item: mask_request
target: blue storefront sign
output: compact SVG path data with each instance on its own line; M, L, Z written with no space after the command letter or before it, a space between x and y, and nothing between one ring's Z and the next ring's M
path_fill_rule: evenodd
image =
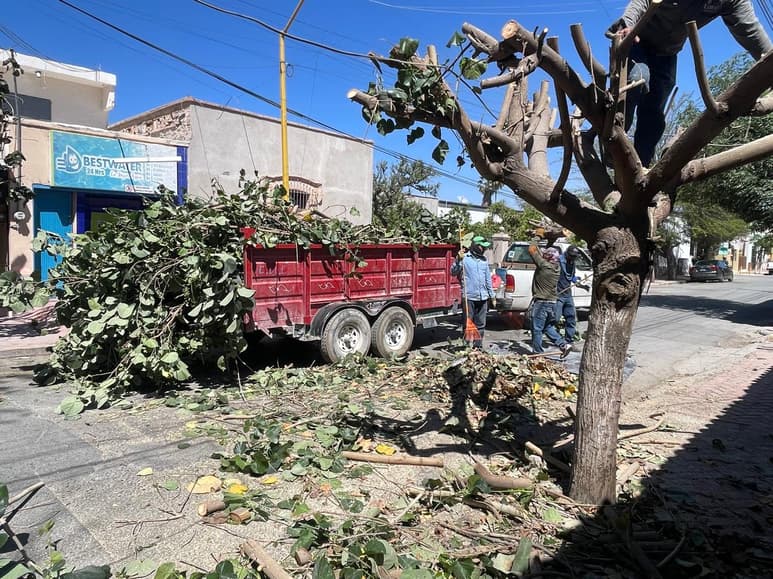
M107 138L81 134L52 131L52 185L58 187L144 194L154 193L161 185L173 191L178 191L178 162L182 160L178 153L178 147L140 142L119 138Z

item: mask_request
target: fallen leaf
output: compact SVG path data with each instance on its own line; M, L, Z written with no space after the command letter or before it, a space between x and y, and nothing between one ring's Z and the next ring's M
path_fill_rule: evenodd
M223 480L222 485L226 488L227 488L235 484L243 484L241 480L237 478L227 478Z
M261 479L262 484L267 485L271 485L275 484L279 482L279 478L277 476L271 475Z
M153 474L153 469L150 467L146 467L137 472L137 476L148 476Z
M195 483L189 483L186 488L190 492L193 494L206 494L212 492L216 492L220 490L222 486L222 482L218 477L211 475L207 475L197 479Z
M248 490L247 486L241 483L233 483L227 487L227 492L234 494L242 495Z
M164 489L169 491L173 491L178 490L179 486L178 482L173 480L162 482L159 486Z
M395 448L389 445L383 443L379 443L375 448L376 453L390 456L395 454L396 450Z

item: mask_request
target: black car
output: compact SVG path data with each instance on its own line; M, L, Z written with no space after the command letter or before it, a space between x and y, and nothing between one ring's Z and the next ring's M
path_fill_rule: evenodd
M690 281L708 281L712 280L721 281L733 281L733 271L730 265L725 260L699 260L689 269Z

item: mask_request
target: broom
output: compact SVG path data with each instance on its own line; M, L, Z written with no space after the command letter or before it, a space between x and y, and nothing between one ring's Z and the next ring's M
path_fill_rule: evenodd
M464 338L466 342L473 342L481 339L481 336L476 326L469 316L469 301L467 295L466 289L463 282L462 285L462 290L466 325L465 323ZM464 259L462 259L462 282L466 278L465 273ZM460 228L460 249L462 246L462 232Z

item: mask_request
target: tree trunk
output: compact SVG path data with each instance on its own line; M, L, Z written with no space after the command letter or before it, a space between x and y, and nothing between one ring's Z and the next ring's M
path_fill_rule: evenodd
M675 255L674 251L675 247L667 247L665 250L665 255L667 262L667 279L671 281L676 280L678 271L678 261Z
M616 499L616 450L624 364L638 306L640 291L647 269L646 253L641 250L643 246L629 230L608 229L601 232L597 242L592 246L594 261L594 297L591 308L586 342L581 363L577 410L575 423L576 437L570 495L575 501L592 504L614 503Z

